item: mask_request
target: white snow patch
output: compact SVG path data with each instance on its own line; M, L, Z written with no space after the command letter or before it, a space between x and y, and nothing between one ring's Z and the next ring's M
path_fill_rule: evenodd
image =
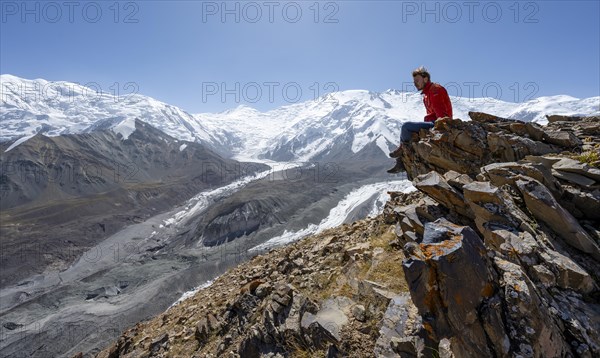
M376 145L382 150L385 155L389 155L389 151L390 151L389 147L388 147L386 138L383 136L379 136L376 140Z
M169 309L190 298L195 295L195 294L201 290L209 287L213 284L216 279L210 280L193 289L182 294L182 296L169 307Z
M118 124L111 128L113 132L118 133L116 134L121 134L123 140L126 140L135 130L135 119L133 118L126 118L126 119L122 121Z
M9 151L19 145L23 143L29 139L35 136L35 134L32 134L34 135L25 136L17 140L10 146L5 150L5 153Z
M169 227L173 224L175 223L175 219L174 218L170 218L164 221L164 225L165 227Z
M179 148L180 152L184 150L187 146L187 144L182 144Z

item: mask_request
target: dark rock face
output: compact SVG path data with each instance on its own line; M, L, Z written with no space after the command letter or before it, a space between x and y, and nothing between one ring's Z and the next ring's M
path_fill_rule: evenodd
M277 208L281 206L281 199L268 200L271 198L264 198L266 199L252 200L247 202L239 203L230 213L222 214L212 220L206 225L202 225L202 235L207 238L201 241L207 246L211 246L230 241L242 236L251 234L258 229L261 225L270 224L277 220Z
M402 357L417 357L423 353L425 342L423 338L423 331L421 318L416 307L412 304L411 299L409 294L403 293L391 299L384 316L382 320L381 334L377 341L374 352L375 356L382 356L384 357L398 355Z
M557 202L545 186L534 180L521 180L516 183L525 201L526 206L535 218L543 222L551 228L557 233L570 245L592 256L600 262L600 249L597 244L581 226L576 219Z
M565 156L565 149L576 153L591 149L587 143L599 143L595 130L599 125L594 118L565 119L557 118L547 127L500 118L482 113L471 113L472 123L449 119L438 121L432 133L423 133L404 150L403 159L415 186L448 212L443 220L416 214L419 224L412 213L427 213L431 205L420 204L386 209L397 214L388 220L401 226L396 232L407 257L403 265L413 302L422 318L427 337L440 353L456 357L509 356L534 357L592 357L600 354L600 308L598 278L600 260L597 209L600 204L600 179L597 168ZM424 227L424 234L419 234L418 226Z
M432 339L438 342L443 338L449 338L454 336L453 332L463 332L455 344L463 350L473 350L472 356L489 356L484 331L478 321L477 310L483 301L493 294L494 289L485 248L480 238L471 228L455 226L442 218L433 223L426 224L425 237L432 240L422 241L420 253L411 255L403 264L412 299L422 316L425 329L429 331Z
M482 241L475 231L467 227L458 227L442 220L426 225L426 237L428 230L436 231L434 236L441 237L441 232L448 238L436 243L422 244L419 253L411 255L404 263L404 268L411 292L412 299L423 318L423 324L433 342L440 342L445 338L450 340L454 356L469 357L518 355L527 356L564 356L569 354L570 349L560 325L556 322L540 292L519 265L499 258L490 261Z
M518 161L530 155L537 156L560 152L564 150L574 151L590 149L598 142L591 138L600 126L597 122L597 117L582 118L575 122L556 122L546 127L533 123L525 123L514 120L504 119L482 113L470 112L471 122L464 122L459 119L448 118L437 120L434 129L429 132L423 131L419 132L419 140L411 143L409 150L404 150L402 158L409 177L413 178L420 174L425 174L433 170L442 174L450 170L473 176L479 174L481 167L493 163Z

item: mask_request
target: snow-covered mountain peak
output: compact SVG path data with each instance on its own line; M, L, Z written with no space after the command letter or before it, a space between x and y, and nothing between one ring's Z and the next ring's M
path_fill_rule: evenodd
M254 108L253 107L242 104L241 104L236 107L229 109L219 113L220 114L229 116L233 116L254 115L261 112Z
M40 132L50 136L71 133L76 133L123 124L121 128L132 128L124 124L125 119L137 118L180 140L200 142L225 155L230 155L239 159L308 160L341 151L357 153L373 142L381 149L383 155L398 143L401 126L408 121L422 121L425 114L421 94L417 92L405 92L394 89L378 92L363 90L349 90L329 93L310 101L290 104L263 112L244 104L219 113L201 113L193 115L177 107L140 94L117 96L107 93L96 93L94 89L65 81L53 82L41 79L29 80L10 75L1 75L2 89L0 107L0 141L12 140ZM579 99L566 95L556 95L536 98L523 103L506 102L492 98L470 98L452 97L454 117L468 120L468 111L484 112L507 118L546 123L545 116L551 114L574 115L600 115L600 97Z
M381 93L388 94L392 94L397 95L402 93L403 92L397 89L390 88Z
M116 118L130 119L136 118L149 123L170 135L183 140L203 142L209 145L218 140L211 135L212 131L199 122L195 117L179 108L140 94L114 95L93 87L86 87L76 83L61 81L52 82L41 79L31 80L3 74L0 78L0 116L2 120L0 142L41 132L50 136L83 132L92 128L99 121L112 121ZM121 120L113 124L121 124Z
M250 141L251 145L242 149L244 153L276 160L306 160L339 150L343 145L355 153L363 149L370 143L375 143L386 155L390 147L397 145L402 122L411 121L421 121L425 114L421 92L405 92L392 89L381 93L364 90L352 90L330 93L311 101L284 106L267 112L244 113L246 136L250 138L247 131L253 132L260 141ZM472 98L450 97L453 104L454 117L469 120L468 111L477 111L491 113L502 117L546 123L546 115L551 114L578 115L591 115L599 113L600 96L581 100L567 95L559 95L538 98L524 103L505 102L494 98ZM221 121L231 120L223 117Z

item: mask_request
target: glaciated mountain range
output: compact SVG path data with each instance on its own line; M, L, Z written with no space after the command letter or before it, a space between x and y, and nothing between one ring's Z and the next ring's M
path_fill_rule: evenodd
M99 94L93 89L69 82L49 82L41 79L29 80L9 75L1 75L0 141L14 140L40 132L50 136L91 131L109 126L120 132L127 128L122 122L128 119L137 118L180 140L199 142L223 155L242 159L259 158L283 161L297 160L304 161L330 158L341 152L356 153L372 142L382 149L382 156L397 143L402 122L423 119L424 111L420 94L388 90L380 93L361 90L351 90L327 94L314 100L287 105L265 112L261 112L243 105L220 113L207 113L191 114L179 108L140 94L120 96L105 93ZM536 98L523 103L506 102L490 98L452 98L455 118L468 119L467 111L475 110L503 117L545 123L547 114L580 115L592 115L600 113L600 97L580 99L565 95Z

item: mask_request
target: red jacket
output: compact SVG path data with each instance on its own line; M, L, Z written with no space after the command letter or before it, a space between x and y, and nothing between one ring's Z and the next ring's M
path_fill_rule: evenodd
M422 92L424 96L423 99L427 114L424 118L425 122L435 122L436 119L444 117L448 117L452 118L452 106L446 89L442 86L436 83L428 82Z

